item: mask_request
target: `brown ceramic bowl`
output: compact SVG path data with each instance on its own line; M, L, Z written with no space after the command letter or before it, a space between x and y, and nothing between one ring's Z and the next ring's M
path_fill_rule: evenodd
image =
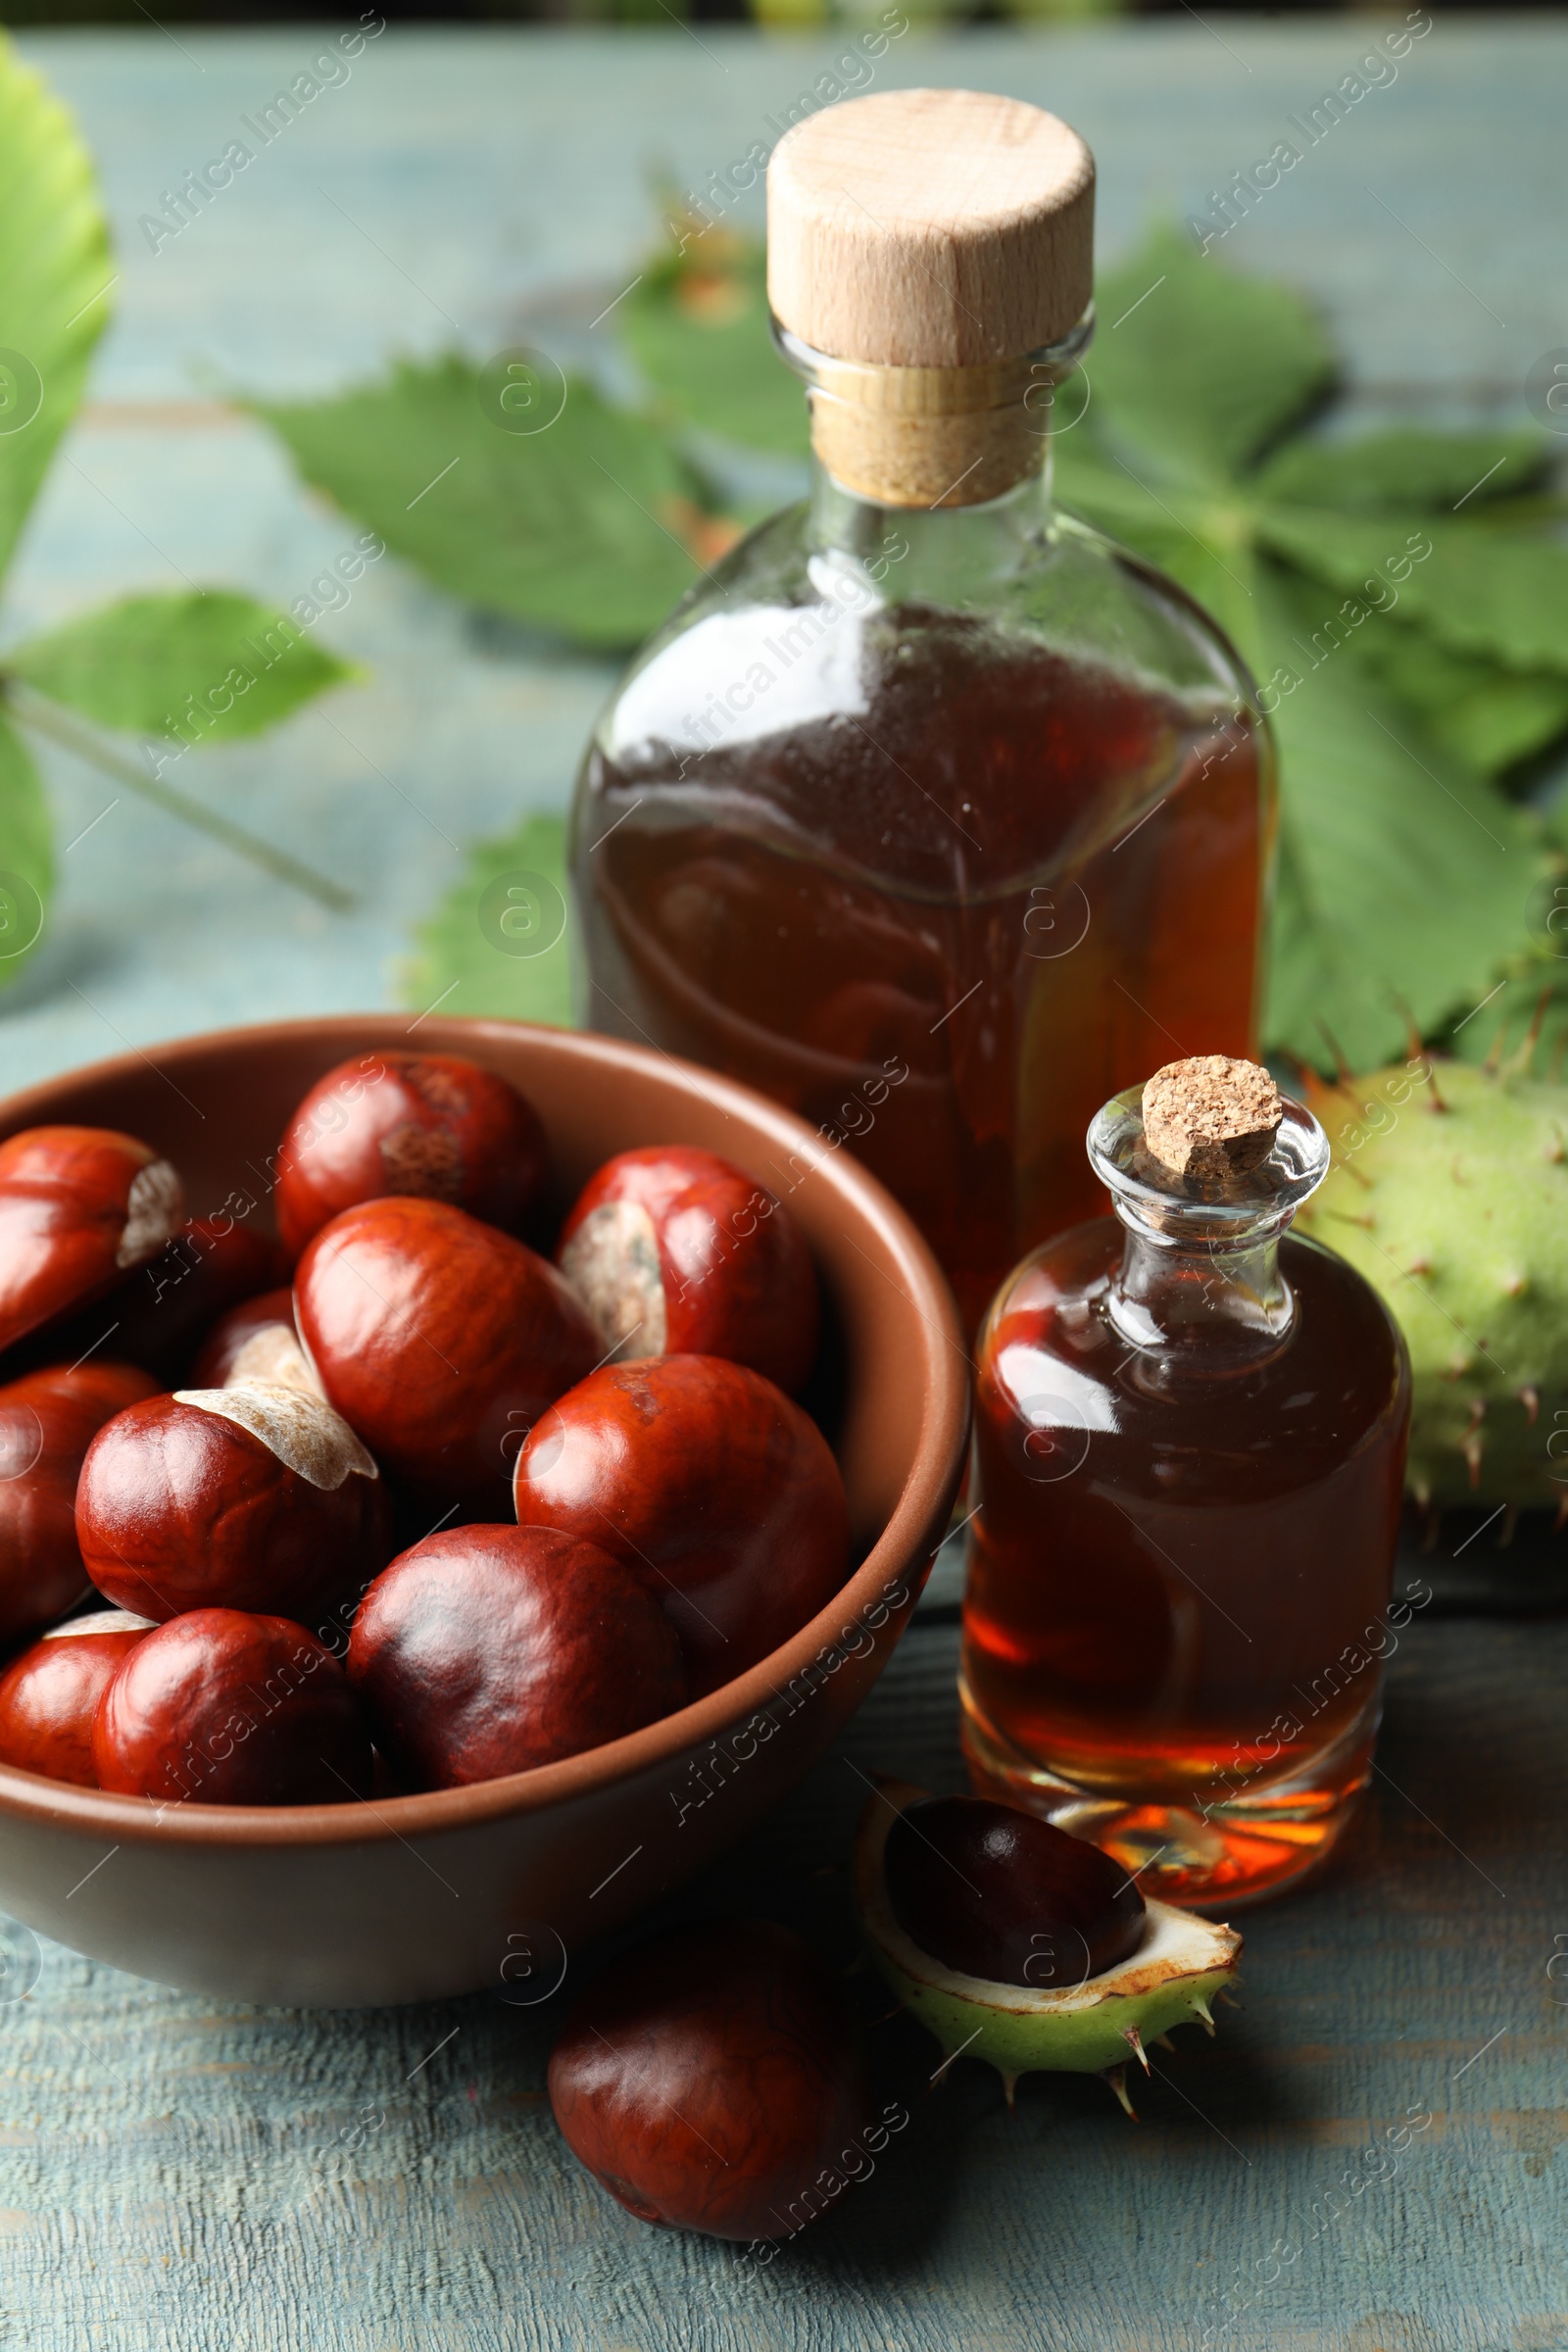
M816 1399L845 1475L859 1564L832 1604L755 1669L672 1717L582 1756L473 1787L338 1806L267 1809L185 1804L157 1816L146 1799L94 1792L0 1767L0 1907L56 1938L142 1977L224 1997L290 2005L364 2005L424 1999L487 1986L521 2006L552 1991L573 1954L712 1861L823 1755L887 1662L941 1541L960 1471L968 1409L967 1359L950 1293L924 1244L887 1193L850 1157L752 1092L672 1057L603 1038L500 1022L428 1019L417 1026L420 1047L474 1055L516 1082L546 1121L564 1205L599 1162L629 1146L679 1141L721 1152L787 1198L812 1245L823 1283L832 1395ZM99 1124L140 1135L181 1168L194 1213L220 1209L233 1189L266 1202L267 1162L298 1099L333 1063L373 1049L408 1049L410 1029L394 1016L362 1015L252 1028L184 1040L74 1072L0 1104L0 1138L46 1121Z

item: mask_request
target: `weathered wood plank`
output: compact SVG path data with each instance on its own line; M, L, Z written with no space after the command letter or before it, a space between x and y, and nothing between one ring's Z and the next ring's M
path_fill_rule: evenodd
M967 2061L928 2096L935 2046L902 2019L876 2027L880 2072L912 2115L869 2183L761 2271L739 2250L649 2232L601 2196L563 2150L542 2096L544 2063L559 2008L586 1969L576 1958L560 2000L533 2014L486 1996L397 2012L322 2015L223 2008L146 1986L50 1946L36 1990L8 2010L0 2134L0 2277L19 2341L48 2352L105 2339L133 2352L173 2343L385 2352L392 2346L701 2346L701 2352L812 2352L878 2344L1188 2352L1223 2315L1223 2292L1257 2298L1226 2340L1238 2347L1555 2352L1568 2337L1562 2141L1568 2137L1568 1985L1545 1976L1564 1923L1560 1811L1568 1748L1560 1698L1568 1627L1415 1623L1395 1661L1382 1779L1345 1863L1325 1884L1248 1921L1245 2012L1226 2011L1214 2044L1185 2032L1127 2124L1098 2082L1033 2078L1009 2118L993 2076ZM760 1836L671 1912L760 1911L793 1921L851 1957L844 1848L873 1766L955 1788L951 1627L917 1627L845 1743Z
M144 1985L50 1946L28 1997L0 2009L0 2324L27 2352L212 2347L250 2352L1190 2352L1237 2294L1236 2352L1559 2352L1568 2341L1563 2197L1568 1984L1544 1974L1568 1928L1562 1821L1568 1628L1415 1622L1396 1658L1376 1799L1336 1876L1249 1923L1248 2009L1180 2048L1129 2126L1096 2083L1032 2081L1013 2119L975 2066L927 2098L934 2048L897 2019L876 2029L880 2066L912 2116L867 2187L760 2273L737 2251L647 2232L605 2200L564 2157L541 2096L552 2020L485 1996L398 2013L323 2016L220 2008ZM27 35L99 147L122 252L121 314L85 418L28 537L6 619L15 634L120 587L226 576L288 599L342 543L344 525L300 496L263 435L187 403L203 364L226 383L308 391L452 335L489 350L550 286L619 276L645 237L650 164L694 180L744 148L844 42L752 42L718 31L618 39L388 33L251 178L157 257L136 239L136 216L311 52L305 28L229 42L180 27L179 39ZM216 1020L385 1002L409 921L455 868L460 842L560 799L608 672L487 634L387 564L329 626L377 675L319 714L207 764L216 799L335 866L364 896L353 917L321 918L140 808L117 810L70 854L55 943L0 1020L9 1082ZM1246 266L1288 271L1318 294L1351 352L1363 396L1514 417L1528 363L1560 339L1562 25L1440 18L1391 86L1372 91L1224 247ZM894 43L879 81L966 80L1037 98L1077 120L1101 155L1103 250L1126 245L1154 206L1185 214L1353 64L1381 24L1339 17L1314 25L1194 24ZM952 1626L916 1629L838 1756L681 1909L771 1911L851 1955L844 1849L871 1766L955 1788ZM113 791L60 763L61 841L97 816ZM1378 2181L1356 2152L1414 2111L1433 2117ZM419 281L413 288L319 193L324 187Z

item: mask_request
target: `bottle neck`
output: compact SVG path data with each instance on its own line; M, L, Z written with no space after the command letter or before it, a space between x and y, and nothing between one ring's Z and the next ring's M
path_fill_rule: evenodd
M1051 519L1051 472L1048 434L1042 430L1031 471L986 505L909 509L867 497L836 480L819 457L813 461L809 535L813 550L831 558L849 559L875 586L884 601L958 606L1019 575L1041 559Z
M906 366L839 358L814 350L774 319L773 334L780 355L808 386L812 447L820 468L840 498L911 517L936 518L949 513L1013 506L1039 514L1048 482L1047 450L1055 388L1076 367L1093 334L1093 306L1055 345L977 366Z
M1106 1310L1119 1336L1139 1350L1163 1352L1191 1370L1220 1373L1249 1369L1274 1355L1290 1334L1296 1314L1295 1298L1279 1267L1280 1226L1228 1237L1223 1242L1201 1243L1158 1233L1116 1203L1127 1233L1120 1267L1110 1286Z
M1279 1245L1295 1214L1327 1174L1330 1156L1327 1135L1307 1108L1287 1097L1272 1145L1264 1159L1222 1174L1173 1175L1145 1150L1141 1086L1112 1098L1092 1122L1087 1143L1091 1164L1107 1189L1126 1236L1120 1267L1109 1286L1105 1308L1116 1333L1152 1366L1219 1375L1251 1369L1278 1352L1293 1329L1297 1302L1279 1265Z

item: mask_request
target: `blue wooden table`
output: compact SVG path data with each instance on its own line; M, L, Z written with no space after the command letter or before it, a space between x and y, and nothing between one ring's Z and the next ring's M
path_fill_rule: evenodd
M898 2018L874 2030L882 2078L913 2117L868 2184L761 2271L735 2249L649 2232L608 2202L563 2153L542 2091L556 2014L490 1995L397 2013L306 2015L226 2007L151 1987L13 1930L0 1940L0 2343L38 2352L503 2352L822 2351L1192 2352L1566 2352L1564 2141L1568 2136L1567 1626L1443 1620L1425 1606L1400 1639L1374 1798L1332 1879L1248 1921L1247 2008L1161 2059L1131 2126L1098 2083L1032 2078L1010 2118L991 2076L966 2061L929 2092L936 2050ZM144 36L28 35L22 44L77 109L99 157L119 246L118 321L12 581L0 644L119 589L226 579L288 602L345 542L345 522L300 492L272 443L222 404L227 388L305 394L376 370L388 350L501 349L567 294L623 284L648 237L653 172L698 186L814 80L843 42L763 42L713 28L611 37L388 31L212 210L154 255L136 220L319 46L307 27L240 39L149 26ZM562 802L608 670L477 623L388 562L321 628L373 673L262 743L204 757L212 801L338 873L358 894L352 914L325 915L125 797L64 759L49 761L66 879L49 946L0 1013L4 1084L217 1021L396 1002L411 923L460 869L463 845ZM1548 18L1439 20L1226 243L1240 265L1289 273L1320 299L1356 368L1356 411L1518 420L1530 362L1565 341L1561 124L1568 31ZM1102 253L1125 247L1157 210L1186 217L1354 66L1383 22L1347 17L1283 27L1229 18L1115 29L896 40L877 84L966 80L1039 100L1077 122L1100 156ZM849 1739L760 1835L670 1913L760 1911L792 1920L851 1961L845 1848L870 1768L956 1788L954 1579L947 1571ZM595 1961L572 1954L565 1998Z

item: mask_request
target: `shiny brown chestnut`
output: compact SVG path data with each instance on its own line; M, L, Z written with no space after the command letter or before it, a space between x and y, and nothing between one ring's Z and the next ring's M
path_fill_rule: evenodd
M819 1316L816 1277L808 1247L787 1206L734 1164L695 1146L658 1146L621 1152L599 1169L580 1194L564 1225L557 1260L619 1361L670 1353L717 1355L748 1365L792 1393L807 1380L816 1351Z
M46 1126L25 1130L0 1143L0 1349L110 1290L127 1273L158 1254L183 1222L183 1199L179 1179L172 1164L139 1140L116 1131L78 1126Z
M543 1415L517 1455L514 1498L519 1524L556 1527L598 1545L645 1579L680 1633L694 1697L734 1678L784 1642L832 1598L848 1570L848 1510L838 1465L815 1424L762 1375L719 1357L672 1355L595 1371Z
M903 1809L888 1835L884 1854L885 1886L895 1917L919 1949L959 1974L1001 1984L1070 1989L1113 1967L1139 1948L1146 1932L1146 1904L1133 1877L1107 1853L1034 1815L992 1799L962 1795L921 1799Z
M181 1391L135 1405L104 1426L86 1453L76 1498L76 1535L91 1582L110 1599L161 1623L185 1611L213 1606L305 1617L363 1588L384 1566L390 1546L388 1507L376 1463L348 1425L319 1398L293 1388L248 1384L221 1390Z
M223 1388L253 1342L262 1334L278 1334L297 1341L291 1287L269 1290L230 1308L211 1328L196 1358L190 1384L197 1388ZM262 1359L254 1349L247 1360L254 1364Z
M414 1787L456 1787L532 1768L606 1743L672 1712L685 1701L686 1681L677 1635L641 1580L590 1544L546 1529L473 1525L429 1536L392 1562L369 1588L354 1621L347 1660L348 1677L366 1704L379 1745Z
M19 1371L44 1362L73 1361L103 1348L155 1374L164 1388L178 1385L188 1373L195 1350L218 1315L277 1283L284 1266L276 1240L226 1216L188 1219L159 1252L93 1302L54 1321L11 1351L8 1360Z
M549 1179L549 1152L543 1126L531 1104L500 1075L464 1056L383 1053L339 1064L311 1089L290 1120L278 1153L276 1211L280 1235L292 1257L341 1210L381 1196L412 1196L442 1200L508 1231L519 1229L540 1200Z
M644 2222L731 2239L769 2240L794 2234L853 2180L872 2170L872 2090L860 2034L840 1984L801 1938L771 1922L705 1923L656 1938L613 1961L575 2004L550 2060L547 2082L555 2118L573 2152L604 2188Z
M197 1348L218 1316L274 1287L287 1271L275 1238L226 1215L188 1219L169 1244L121 1290L110 1295L96 1311L106 1321L113 1313L118 1325L111 1344L132 1361L145 1365L171 1384L188 1375Z
M105 1790L143 1795L163 1805L186 1802L270 1805L334 1803L368 1796L371 1784L371 1751L361 1709L338 1661L306 1628L281 1616L200 1607L153 1630L124 1658L99 1702L93 1730L93 1753L99 1784Z
M296 1272L295 1306L300 1334L324 1394L392 1473L434 1499L459 1502L480 1513L504 1510L515 1450L545 1408L590 1370L603 1351L595 1330L558 1272L515 1239L441 1201L387 1197L344 1211L311 1241Z
M92 1441L105 1424L127 1407L157 1394L157 1382L133 1366L96 1359L74 1368L63 1365L33 1371L0 1388L0 1642L49 1623L85 1594L91 1581L80 1554L74 1523L74 1502L82 1462Z
M92 1728L101 1696L126 1655L151 1628L150 1621L114 1608L72 1619L54 1628L12 1662L0 1679L0 1763L88 1788L98 1787L92 1749Z

